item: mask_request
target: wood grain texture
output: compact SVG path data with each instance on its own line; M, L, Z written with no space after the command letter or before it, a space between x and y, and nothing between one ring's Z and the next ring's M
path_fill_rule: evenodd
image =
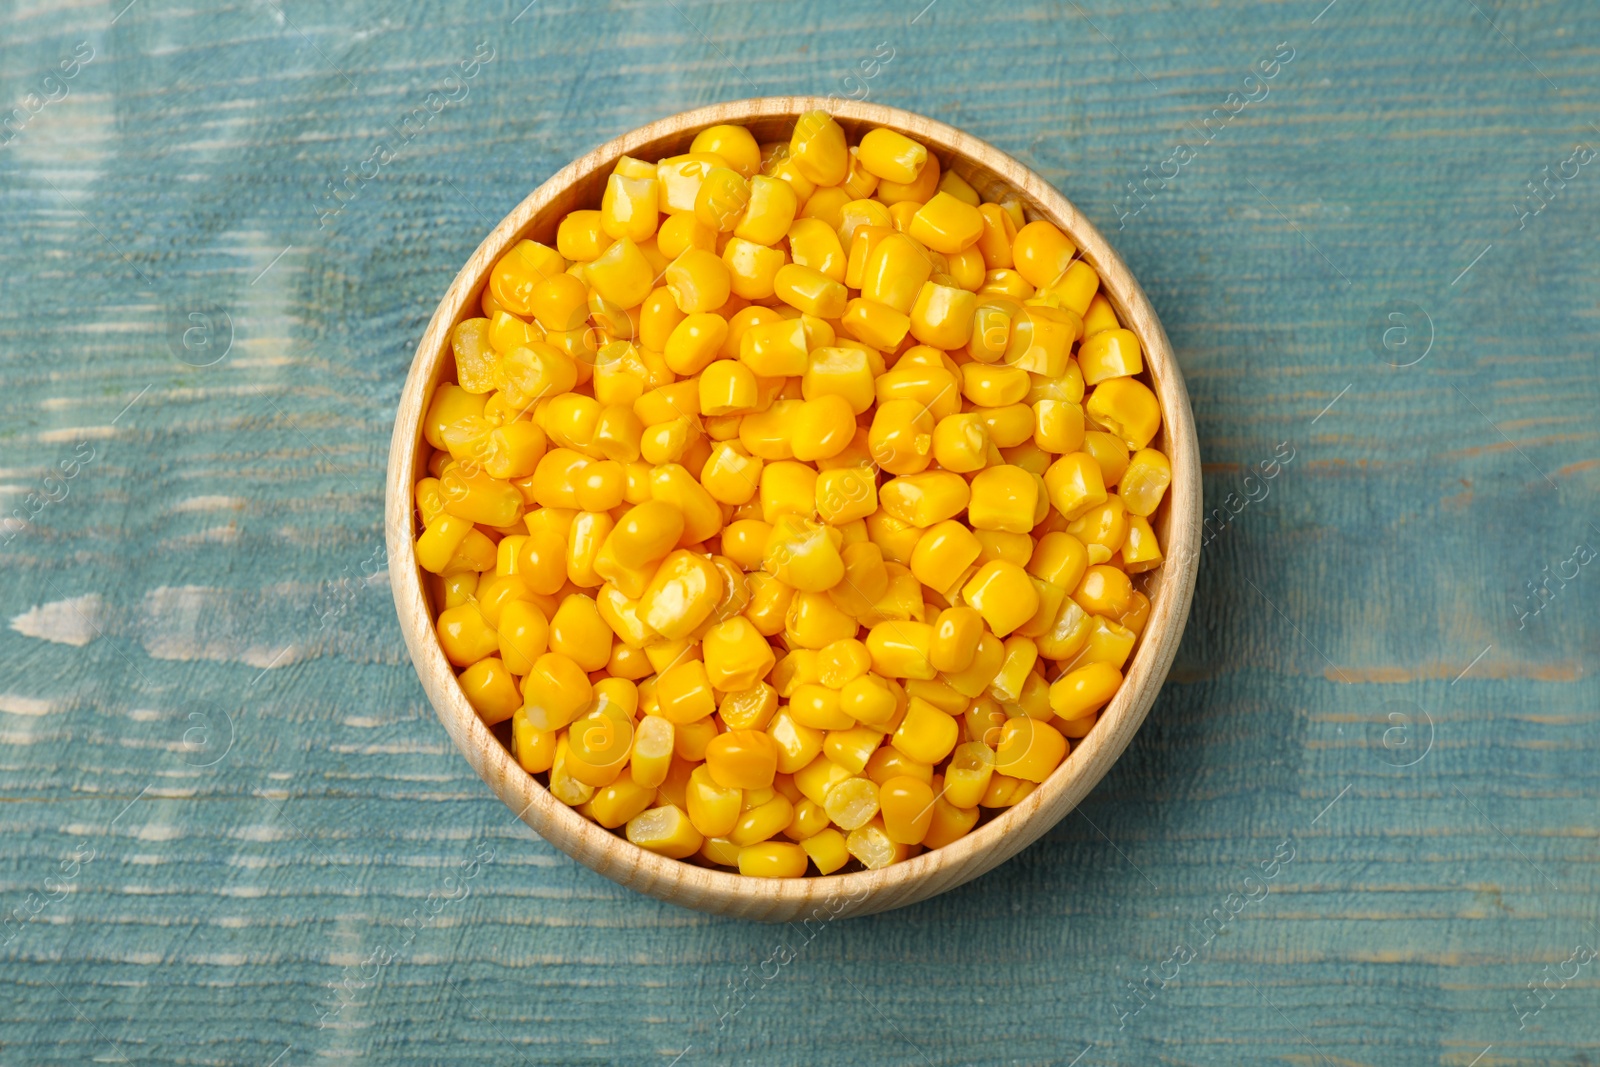
M1535 599L1528 590L1600 537L1597 186L1592 164L1526 198L1582 144L1600 147L1600 10L1576 0L1263 2L1210 5L637 2L183 6L15 5L0 15L0 107L17 107L85 41L95 56L0 149L3 513L57 498L4 532L0 648L0 912L29 916L0 930L0 1063L449 1063L1072 1064L1575 1064L1600 1061L1600 962L1565 964L1597 939L1600 572L1588 564ZM1169 682L1129 749L1086 801L1041 840L983 878L916 906L809 931L700 916L619 888L529 835L463 762L430 710L394 621L382 551L382 476L402 381L433 308L484 232L556 169L613 136L687 108L750 96L859 91L969 131L1040 172L1102 229L1147 291L1171 338L1195 406L1207 504L1231 514L1203 550L1192 615ZM1282 41L1296 54L1236 115L1244 77ZM1165 973L1182 938L1194 957L1137 1001L1123 983ZM483 40L496 50L461 92L444 84ZM394 127L438 91L458 94L406 137ZM357 176L324 228L317 210L346 167ZM1257 880L1286 840L1295 854L1267 884ZM895 58L860 82L879 41Z
M390 579L402 632L424 688L452 740L508 808L552 845L614 881L671 903L719 914L782 924L817 916L830 921L902 907L976 878L1046 833L1096 785L1130 742L1160 692L1187 621L1199 559L1201 499L1200 462L1192 412L1167 336L1142 290L1106 240L1071 203L1016 160L948 125L883 105L818 97L777 97L730 102L669 116L608 142L574 161L536 189L493 228L458 273L422 335L397 410L386 481L385 521ZM987 199L1020 198L1029 220L1044 218L1065 230L1101 279L1101 289L1140 341L1145 367L1140 378L1154 388L1163 408L1162 426L1152 444L1172 460L1172 488L1152 518L1167 560L1139 585L1151 599L1151 612L1117 694L1059 770L1026 798L958 841L881 870L799 879L755 879L657 856L583 818L526 773L468 702L433 628L441 606L428 600L414 548L418 529L413 488L426 473L429 450L421 439L424 414L441 381L456 381L451 336L458 323L481 315L483 293L493 266L521 239L554 243L556 227L567 212L596 205L619 158L658 160L684 153L700 130L726 124L745 126L763 143L785 140L802 114L827 108L854 143L870 128L892 129L913 137Z

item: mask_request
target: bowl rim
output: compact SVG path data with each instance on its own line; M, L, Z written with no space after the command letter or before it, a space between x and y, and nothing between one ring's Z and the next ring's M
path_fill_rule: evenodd
M385 511L390 583L405 640L423 687L454 744L501 800L541 837L585 865L618 883L683 906L758 919L790 919L812 904L828 903L831 916L875 911L919 901L976 877L1014 855L1055 825L1101 780L1130 742L1163 685L1185 626L1197 576L1201 502L1200 465L1192 409L1169 341L1149 299L1105 237L1068 199L1023 164L995 147L945 123L885 105L816 96L779 96L736 100L677 113L629 131L585 153L543 182L493 227L456 275L422 334L399 400L389 457ZM1145 352L1146 370L1162 406L1164 446L1172 467L1167 545L1152 609L1120 689L1064 763L1026 798L956 841L879 870L789 879L744 876L665 857L641 848L557 800L522 767L467 702L434 632L414 549L412 483L418 464L426 391L450 349L449 333L474 298L494 261L536 224L566 189L632 151L664 138L722 123L793 117L810 110L826 110L837 119L892 128L919 139L944 158L962 158L993 173L1023 199L1031 217L1048 219L1066 231L1101 277L1101 287Z

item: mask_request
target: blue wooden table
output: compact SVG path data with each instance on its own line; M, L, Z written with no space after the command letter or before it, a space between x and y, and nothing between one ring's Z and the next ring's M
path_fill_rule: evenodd
M119 1L10 6L0 20L1 434L0 614L0 1063L323 1064L1300 1064L1591 1064L1600 1058L1600 689L1594 670L1600 624L1600 379L1595 238L1600 197L1600 8L1580 0L1249 0L1228 4L777 2L494 0L464 4ZM532 837L467 769L427 707L394 622L381 543L381 487L394 403L423 323L482 232L567 159L647 120L717 100L791 92L866 96L962 126L1042 171L1111 235L1163 314L1195 399L1211 518L1192 618L1170 682L1136 742L1084 806L1031 849L981 880L917 907L809 932L712 919L622 891Z

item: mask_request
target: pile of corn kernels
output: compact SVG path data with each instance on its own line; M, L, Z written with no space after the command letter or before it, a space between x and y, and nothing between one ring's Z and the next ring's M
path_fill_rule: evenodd
M1171 481L1169 459L1151 446L1162 424L1135 334L1124 328L1070 239L1048 221L1025 222L1019 201L988 203L922 145L891 129L871 129L854 145L824 111L801 116L788 143L761 144L742 126L704 129L685 154L653 162L623 156L607 180L600 208L566 214L551 246L524 239L495 264L482 297L484 316L460 322L452 335L456 382L438 386L424 419L430 474L416 484L418 564L427 572L440 642L470 703L491 727L507 721L514 757L561 801L648 851L764 877L882 867L955 841L1044 782L1113 696L1152 605L1132 582L1164 558L1150 522Z

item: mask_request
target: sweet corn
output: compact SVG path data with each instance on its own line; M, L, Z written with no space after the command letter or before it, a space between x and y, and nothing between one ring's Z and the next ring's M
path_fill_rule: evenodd
M957 840L1043 783L1114 695L1153 606L1132 580L1164 562L1151 522L1172 483L1172 463L1155 447L1162 416L1137 333L1125 327L1072 238L1046 220L1026 221L1016 197L992 204L905 134L873 129L853 148L836 121L819 111L801 117L787 143L763 144L731 124L700 130L686 154L657 162L620 158L597 201L560 219L553 248L523 240L492 266L477 317L450 331L454 377L435 389L422 422L428 469L415 485L416 543L440 643L472 708L489 725L507 721L517 763L584 816L658 854L771 878L882 867Z

